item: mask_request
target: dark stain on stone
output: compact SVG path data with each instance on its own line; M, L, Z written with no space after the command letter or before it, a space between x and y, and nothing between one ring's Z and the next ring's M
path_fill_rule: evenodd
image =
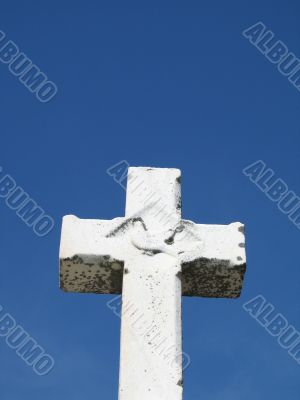
M220 298L235 298L239 297L241 292L246 265L245 263L240 265L231 266L229 260L223 260L202 258L198 258L192 262L182 264L182 294L185 296L194 296Z
M245 226L240 226L238 229L238 231L244 234L245 234Z
M67 258L60 261L60 269L61 273L60 284L60 288L65 291L87 293L103 293L120 294L122 291L124 262L113 258L108 255L104 256L95 256L77 255L71 258L73 259ZM68 274L69 268L67 268L69 264L75 276L70 278ZM116 270L112 268L112 263L116 263L121 267Z
M165 243L168 245L172 245L174 243L174 239L171 235L171 237L165 240Z
M182 206L182 199L180 195L177 200L176 208L177 210L181 210Z
M245 243L239 243L239 247L244 248L245 248Z
M177 233L179 233L183 231L185 227L181 224L182 225L177 226L172 234L172 235L168 236L170 237L166 239L165 240L164 242L168 245L172 245L174 243L174 239Z
M157 254L163 253L162 252L161 250L153 249L149 249L145 248L147 249L142 249L144 250L143 253L144 255L153 256Z
M147 231L147 229L146 225L144 221L141 217L138 217L134 218L129 218L120 224L120 225L105 236L107 238L113 237L117 235L119 233L123 233L127 230L129 225L131 224L132 225L136 223L136 222L140 222L142 225L145 231Z

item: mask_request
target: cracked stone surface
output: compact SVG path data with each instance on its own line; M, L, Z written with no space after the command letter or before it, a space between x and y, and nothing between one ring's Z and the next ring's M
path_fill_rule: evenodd
M63 218L60 252L60 287L67 292L123 294L119 400L182 400L181 313L181 296L223 297L235 298L240 295L246 266L244 226L238 222L227 225L208 225L196 224L181 218L181 175L179 169L153 168L129 168L126 203L126 216L110 220L80 219L70 214Z

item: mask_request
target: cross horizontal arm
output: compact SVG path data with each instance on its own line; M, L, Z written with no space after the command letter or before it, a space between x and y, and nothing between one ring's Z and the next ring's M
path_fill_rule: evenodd
M222 297L234 298L240 295L246 266L244 226L238 222L227 225L202 225L181 219L181 172L177 169L155 168L148 167L136 168L129 168L128 177L125 217L111 220L83 220L71 215L63 218L60 252L60 285L63 290L70 292L122 294L122 317L119 400L182 400L182 353L181 296Z
M234 298L239 297L241 292L246 265L244 225L238 222L227 225L210 225L194 224L190 221L187 230L188 238L187 242L192 243L189 250L186 244L181 253L182 277L182 294L186 296L215 297L223 297Z
M118 239L110 238L109 235L121 226L126 218L118 218L110 220L80 219L72 215L68 215L63 218L60 251L60 288L68 292L119 294L122 289L122 280L124 261L124 253L122 254L120 246L116 243Z
M70 215L63 218L62 237L60 251L60 287L67 292L100 293L121 294L122 290L124 263L129 251L134 251L135 245L137 254L141 251L135 242L132 234L134 227L139 227L142 232L138 235L139 239L145 230L144 221L140 218L118 218L111 220L86 220ZM241 291L245 269L245 250L244 227L241 223L235 223L228 225L202 225L183 220L174 231L174 235L170 234L163 244L165 246L156 245L155 250L148 248L149 254L165 253L178 257L182 268L182 294L186 296L217 297L238 297Z

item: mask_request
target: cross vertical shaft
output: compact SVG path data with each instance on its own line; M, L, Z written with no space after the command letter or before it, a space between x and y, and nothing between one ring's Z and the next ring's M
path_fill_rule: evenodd
M110 220L90 219L81 219L69 214L63 218L60 251L60 287L67 292L107 294L123 294L119 400L182 400L182 362L181 295L218 298L238 298L241 293L246 266L244 225L238 222L227 225L209 225L197 224L192 221L181 219L181 197L180 174L179 169L149 168L129 168L126 203L126 216Z
M160 236L179 222L181 217L180 196L180 170L165 170L162 177L162 170L152 169L131 168L127 187L126 218L141 218L144 226L140 226L132 237L132 243L141 251L141 255L133 254L126 259L123 278L120 377L119 400L182 400L182 341L181 318L181 266L177 256L161 252L159 246Z

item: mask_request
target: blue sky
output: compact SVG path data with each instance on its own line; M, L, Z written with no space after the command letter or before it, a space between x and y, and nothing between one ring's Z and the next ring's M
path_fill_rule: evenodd
M61 219L64 214L74 214L79 217L108 219L124 215L126 193L106 173L107 168L125 158L132 166L176 167L182 170L183 217L199 223L222 224L238 221L246 223L246 244L248 267L242 298L235 300L188 298L183 299L184 351L191 356L191 365L185 372L185 399L228 400L299 399L300 367L243 308L245 302L258 295L263 296L300 331L299 304L299 244L300 232L266 195L243 174L243 168L260 159L300 197L299 166L300 147L299 116L300 92L242 35L242 31L258 21L262 22L300 58L299 3L291 0L241 1L115 1L111 3L96 0L37 2L6 1L1 7L0 28L58 87L58 93L49 103L42 103L12 75L5 64L0 63L1 138L0 165L55 221L55 228L46 237L39 237L0 199L0 227L1 257L0 304L55 358L55 367L49 375L37 376L0 337L0 399L11 400L77 400L95 398L110 400L117 399L120 320L105 306L111 296L67 294L58 289L58 255Z

